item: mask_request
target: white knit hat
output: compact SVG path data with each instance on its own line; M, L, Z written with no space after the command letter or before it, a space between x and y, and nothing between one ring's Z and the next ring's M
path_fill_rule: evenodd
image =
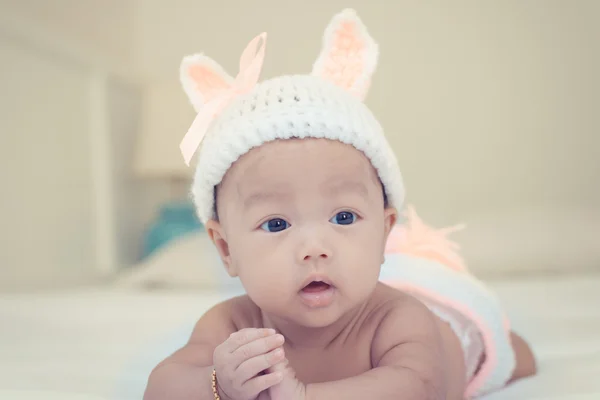
M404 186L396 158L385 137L378 121L363 102L377 63L378 47L354 11L347 9L333 17L326 30L322 50L309 75L286 75L257 83L264 55L265 34L259 35L248 45L241 58L239 75L234 79L213 60L201 54L184 57L181 66L181 82L198 115L180 146L187 164L197 149L199 154L192 191L199 218L203 223L214 217L214 191L232 164L251 149L273 140L295 138L324 138L350 144L367 156L378 173L390 204L400 210L404 199ZM255 52L261 38L264 46Z

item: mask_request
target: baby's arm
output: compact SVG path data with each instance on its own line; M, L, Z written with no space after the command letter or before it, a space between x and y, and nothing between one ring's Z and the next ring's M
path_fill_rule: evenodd
M268 329L249 328L238 330L231 318L234 313L234 302L230 301L216 306L205 314L197 324L188 343L182 348L160 363L151 373L144 397L145 400L214 400L211 377L213 368L217 370L218 389L222 400L238 399L243 400L256 399L261 392L278 383L284 378L280 372L260 374L260 372L273 366L283 359L283 352L279 349L283 343L283 337Z
M182 399L213 399L210 376L212 372L213 358L213 352L216 347L225 340L236 330L234 325L228 316L227 312L228 304L222 303L209 310L197 323L187 344L157 365L150 375L143 400Z
M512 376L508 382L511 383L522 378L528 377L536 374L537 370L536 361L532 350L524 339L515 333L511 331L511 341L516 360L516 364Z
M461 399L462 392L457 395L452 394L447 382L455 376L465 376L463 372L448 374L453 367L453 361L458 363L455 370L463 370L462 359L451 360L446 353L442 336L434 317L426 307L412 298L405 298L400 300L393 300L393 304L386 304L390 307L375 333L371 350L373 369L358 376L337 381L307 385L307 400L354 400L369 398L381 400L413 400Z

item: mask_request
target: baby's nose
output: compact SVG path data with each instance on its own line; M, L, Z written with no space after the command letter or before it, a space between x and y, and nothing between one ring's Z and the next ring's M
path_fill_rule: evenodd
M332 256L330 248L320 241L316 240L312 240L308 243L301 247L300 256L301 260L305 262L311 261L324 260L328 259Z
M325 259L329 258L329 257L328 253L323 251L324 252L313 252L315 253L306 254L304 257L304 261L309 261L315 259Z

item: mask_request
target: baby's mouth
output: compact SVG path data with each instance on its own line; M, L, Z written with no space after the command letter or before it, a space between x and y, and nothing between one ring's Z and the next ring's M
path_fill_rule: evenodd
M329 306L332 302L334 297L335 288L329 281L325 282L326 278L316 277L311 277L312 280L305 281L305 286L299 291L300 298L304 304L313 309L315 309Z
M323 292L327 290L332 286L324 282L318 281L312 281L302 289L302 292L309 293L316 293Z

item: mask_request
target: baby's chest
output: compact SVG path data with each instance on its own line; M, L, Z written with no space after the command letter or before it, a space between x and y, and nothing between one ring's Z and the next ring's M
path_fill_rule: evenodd
M315 351L296 351L286 350L286 355L299 380L305 383L315 383L336 380L350 377L358 375L372 369L370 354L370 345L367 343L348 343L338 348Z

